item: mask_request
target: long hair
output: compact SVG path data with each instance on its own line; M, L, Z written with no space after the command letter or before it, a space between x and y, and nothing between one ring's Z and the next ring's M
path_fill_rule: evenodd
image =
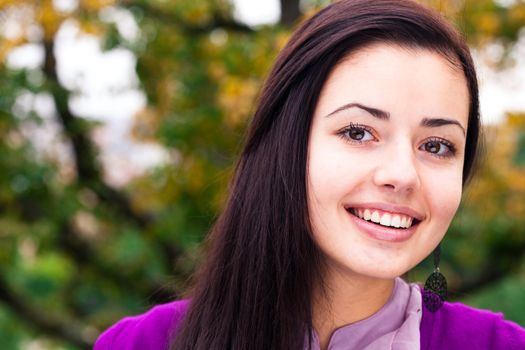
M225 209L210 232L210 250L198 273L190 296L191 303L170 349L185 350L234 349L266 350L271 349L302 349L312 341L312 293L314 285L323 287L322 255L312 236L308 212L306 174L308 138L314 110L323 84L336 64L353 52L375 43L392 43L403 47L427 49L443 56L465 75L468 87L470 103L463 175L463 184L468 180L476 157L480 129L477 80L471 56L463 38L451 24L434 11L414 2L405 0L343 0L328 6L304 22L296 31L279 55L263 89L247 135L245 146L237 165Z

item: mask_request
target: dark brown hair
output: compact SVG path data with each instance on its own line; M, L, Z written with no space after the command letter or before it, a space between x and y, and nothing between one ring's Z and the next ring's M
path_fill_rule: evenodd
M323 285L321 252L312 237L307 207L306 184L307 147L312 116L323 84L336 64L351 53L375 43L389 43L408 48L428 49L446 58L465 74L470 96L469 119L463 173L463 183L469 178L476 157L480 128L476 74L468 48L461 36L451 24L434 11L414 2L405 0L343 0L326 7L301 25L279 55L262 91L257 108L249 129L245 146L238 163L226 207L210 233L210 250L196 278L196 283L191 293L191 305L171 346L176 350L243 349L257 350L280 349L301 349L311 341L312 319L311 295L314 284Z

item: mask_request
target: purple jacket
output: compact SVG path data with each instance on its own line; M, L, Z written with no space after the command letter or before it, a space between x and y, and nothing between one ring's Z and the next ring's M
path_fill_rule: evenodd
M460 303L446 303L437 313L430 313L423 308L423 314L420 328L421 350L440 349L456 349L525 350L525 330L515 323L504 320L502 314L472 308ZM108 329L100 336L95 345L94 350L111 350L115 349L124 350L166 350L171 331L177 332L177 326L187 310L188 300L183 300L157 306L142 315L124 318Z

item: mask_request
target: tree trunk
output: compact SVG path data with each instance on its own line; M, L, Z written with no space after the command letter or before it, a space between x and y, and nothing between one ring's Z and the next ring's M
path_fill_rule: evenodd
M289 27L293 26L301 16L300 5L300 0L280 0L281 7L281 11L280 24Z

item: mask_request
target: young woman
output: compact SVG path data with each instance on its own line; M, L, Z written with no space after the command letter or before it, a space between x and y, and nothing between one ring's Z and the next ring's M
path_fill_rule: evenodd
M516 324L503 320L500 314L473 309L458 303L442 303L445 281L436 269L424 289L398 278L438 248L461 201L462 188L471 175L477 152L480 128L477 79L467 46L457 31L436 12L408 0L342 0L327 7L301 25L280 54L262 92L232 184L229 201L210 234L211 246L188 299L159 306L145 314L124 319L100 336L95 349L335 349L525 349L525 331Z

